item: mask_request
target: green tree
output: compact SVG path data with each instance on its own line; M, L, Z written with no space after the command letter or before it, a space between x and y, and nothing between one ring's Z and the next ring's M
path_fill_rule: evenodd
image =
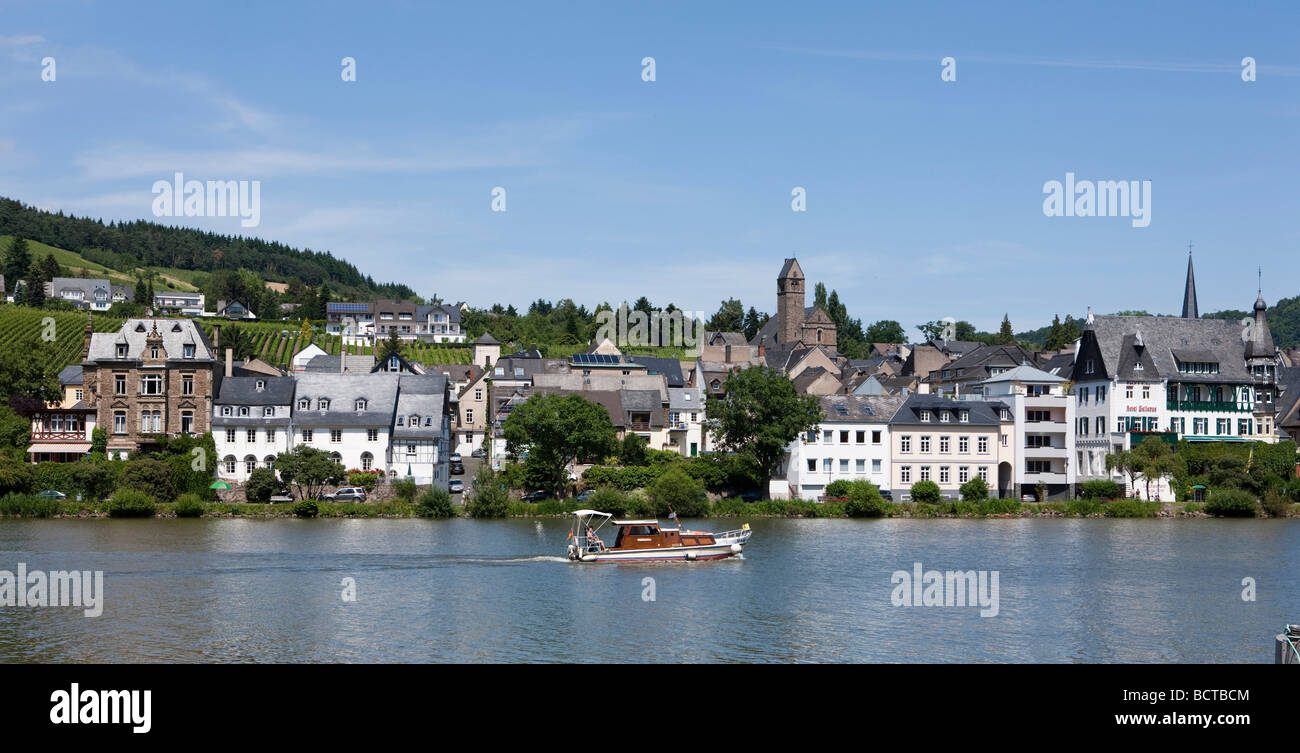
M923 340L927 342L931 340L939 339L942 335L945 325L943 321L930 321L925 323L916 325L916 328L920 331L923 336Z
M171 469L161 461L153 458L133 458L127 462L122 472L120 488L142 492L155 500L168 501L174 499L175 489L172 479Z
M26 304L35 307L43 307L46 302L45 284L52 281L45 277L45 268L39 260L31 263L27 274L28 292Z
M981 478L977 476L972 478L960 487L960 493L963 501L975 503L982 502L988 499L989 493L989 488L987 483Z
M909 490L913 501L918 503L937 504L941 499L941 491L939 486L935 482L928 480L922 480L914 483Z
M745 314L743 306L740 300L733 298L721 302L720 308L706 324L705 329L709 331L724 332L735 332L742 331L744 327L744 318Z
M654 513L673 512L683 517L701 517L707 514L709 508L704 484L686 473L681 467L674 465L662 473L649 487L648 496L654 507Z
M273 469L260 467L253 471L244 486L246 501L253 503L268 503L273 495L280 489L281 485L276 476Z
M894 320L880 320L872 324L866 329L864 336L867 342L876 343L906 343L906 332L900 323Z
M997 338L997 344L1013 344L1015 340L1014 332L1008 315L1004 313L1004 317Z
M766 324L770 317L765 313L760 314L755 308L751 306L745 316L742 330L747 339L752 340L757 334L760 329Z
M472 494L466 504L468 513L475 518L502 518L507 515L509 507L509 491L504 479L492 470L489 464L483 463L471 484Z
M708 431L716 438L721 449L740 455L753 471L753 481L761 485L763 496L767 496L767 481L777 470L786 448L794 439L817 426L823 418L817 396L799 394L793 383L781 371L760 366L744 369L729 375L724 386L725 398L709 397L706 410Z
M10 287L14 287L17 281L26 275L31 265L31 260L27 240L20 236L14 238L5 256L3 268L5 279L10 281Z
M1044 350L1055 350L1064 347L1065 339L1064 329L1061 323L1059 315L1055 315L1044 342Z
M622 441L619 453L621 463L625 466L641 466L648 464L646 451L647 443L639 434L628 432Z
M273 464L281 479L286 484L291 484L295 488L299 500L317 498L323 493L325 486L341 484L346 477L346 469L325 451L303 445L299 445L289 452L278 455Z
M616 432L605 408L576 394L535 394L513 409L503 425L507 452L513 456L527 455L529 466L547 471L550 480L549 489L561 495L566 482L565 467L580 459L603 457L614 452Z
M42 340L38 332L29 332L18 340L0 349L0 398L21 414L26 415L48 403L61 399L61 391L53 369L59 360L54 343Z

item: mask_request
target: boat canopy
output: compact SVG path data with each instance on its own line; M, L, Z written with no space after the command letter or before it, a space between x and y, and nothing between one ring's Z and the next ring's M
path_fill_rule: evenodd
M617 526L642 525L653 525L657 526L660 522L656 519L648 519L646 520L615 520L611 522Z
M576 510L573 515L577 517L600 516L607 518L612 518L613 514L588 509Z

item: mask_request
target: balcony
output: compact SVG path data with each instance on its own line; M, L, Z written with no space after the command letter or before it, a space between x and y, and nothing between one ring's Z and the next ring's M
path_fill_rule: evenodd
M1216 412L1241 412L1248 413L1252 412L1253 408L1243 406L1234 401L1203 401L1181 400L1167 400L1167 407L1168 411L1193 411Z

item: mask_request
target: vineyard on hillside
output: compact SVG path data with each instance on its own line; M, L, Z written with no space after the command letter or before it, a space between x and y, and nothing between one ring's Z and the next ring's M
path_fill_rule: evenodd
M39 337L44 335L47 317L54 319L53 334L55 338L56 358L52 365L54 373L68 365L80 363L87 315L83 312L49 311L22 306L4 305L0 307L0 349L8 350L19 347L22 341L33 334ZM100 315L93 318L93 328L95 332L114 332L120 329L123 320Z
M203 319L198 322L211 343L214 338L213 324L222 326L224 334L234 327L252 338L253 352L262 360L285 369L291 369L292 356L313 342L331 355L339 355L342 350L341 338L316 332L307 337L303 336L299 327L290 323L236 322ZM405 345L403 352L408 359L420 364L469 364L471 357L471 348L421 343L414 343ZM348 355L376 355L376 348L352 345L345 348ZM378 353L383 353L384 346L382 342L377 346Z

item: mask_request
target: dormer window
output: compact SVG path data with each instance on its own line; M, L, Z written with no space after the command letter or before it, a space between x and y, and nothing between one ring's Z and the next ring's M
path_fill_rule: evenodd
M298 401L298 408L301 410L305 410L310 408L310 398L303 398Z
M432 426L432 417L430 416L425 418L425 425L428 426Z
M185 358L191 359L195 357L195 346L191 344L186 344L183 349L183 354Z
M920 421L924 422L928 422L930 419L930 411L923 409L919 411L919 415Z
M1085 363L1085 374L1093 374L1095 371L1095 364L1093 359L1087 359Z
M958 416L959 414L959 422L964 423L969 423L969 410L960 410Z
M150 352L150 359L159 359L159 347L151 347Z
M243 406L239 408L239 416L244 417L249 416L249 410L247 406Z
M330 402L328 398L318 398L317 404L318 410L328 410Z
M264 417L274 417L274 408L270 406L266 406L263 413Z
M355 411L362 411L366 410L367 403L365 399L357 399L355 402Z
M940 422L945 423L950 422L950 411L942 410L939 415L940 415Z
M256 384L256 391L263 391L265 388L265 381L261 380L257 380L255 384Z
M227 417L232 415L232 408L229 406L222 406L222 416L227 416Z
M396 425L399 426L404 426L404 418L401 416L397 416L396 421Z
M410 418L410 426L418 427L420 423L420 417L417 415L412 415Z
M118 344L117 347L117 358L126 358L128 354L128 346L124 344Z

